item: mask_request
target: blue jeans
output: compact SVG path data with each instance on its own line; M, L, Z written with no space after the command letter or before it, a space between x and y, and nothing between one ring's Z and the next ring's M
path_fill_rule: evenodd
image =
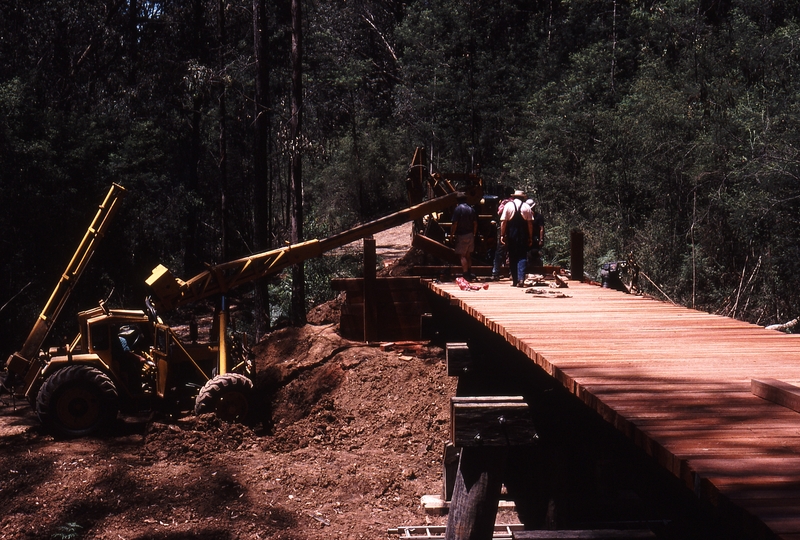
M526 253L519 257L519 254L509 254L509 269L512 279L512 283L516 284L524 281L527 268L527 260Z
M501 268L505 262L507 251L506 246L498 241L495 254L493 267L492 272L493 277L500 275Z

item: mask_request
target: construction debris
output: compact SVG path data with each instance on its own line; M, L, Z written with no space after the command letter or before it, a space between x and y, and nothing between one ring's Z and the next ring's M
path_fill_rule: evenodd
M551 276L547 276L540 274L526 274L523 284L524 287L539 287L562 288L568 288L568 282L566 277L561 276L558 272L554 271Z
M555 271L553 274L554 282L550 283L550 288L568 288L568 284L567 279L560 276Z
M526 289L526 293L535 295L536 297L551 298L571 298L571 296L559 291L537 289L533 288Z
M456 278L456 282L461 290L471 290L475 291L489 288L489 283L484 283L483 285L479 285L471 283L462 277Z

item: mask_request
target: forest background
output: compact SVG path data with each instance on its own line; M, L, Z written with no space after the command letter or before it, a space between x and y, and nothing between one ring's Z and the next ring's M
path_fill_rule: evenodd
M785 322L800 312L800 5L794 0L267 0L0 0L0 346L4 355L17 349L45 302L112 181L129 191L120 213L64 312L69 315L107 298L111 306L142 307L149 271L160 262L185 279L204 267L292 241L292 215L301 216L300 238L320 238L408 206L403 179L416 146L426 147L433 170L469 173L479 165L489 194L522 188L538 201L547 221L546 263L568 265L570 230L586 233L586 271L594 276L604 262L622 260L632 253L649 279L641 284L659 298L761 324ZM358 272L353 259L326 257L307 262L305 301L308 306L330 299L329 277ZM290 312L291 278L288 273L262 289L269 302L254 304L250 330L260 335L278 318ZM292 130L293 29L292 14L301 15L302 43L302 132ZM301 213L295 213L291 177L296 155L302 160ZM76 323L66 316L65 337Z

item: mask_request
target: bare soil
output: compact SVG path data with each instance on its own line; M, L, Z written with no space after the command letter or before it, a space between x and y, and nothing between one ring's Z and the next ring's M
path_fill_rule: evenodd
M0 538L173 539L182 538L213 539L272 538L276 539L385 538L390 527L439 522L444 518L426 515L419 504L422 495L441 493L441 453L448 433L448 398L454 394L453 382L444 374L442 349L422 345L409 354L402 350L388 351L339 338L333 325L279 329L257 348L258 375L273 388L271 426L226 424L209 415L171 420L164 418L120 418L112 432L99 437L67 441L57 440L42 431L29 405L3 403L0 419L0 492L4 516L0 519Z
M445 374L443 349L425 344L390 350L342 339L337 333L338 303L334 302L310 312L309 319L319 324L277 330L256 347L257 385L265 394L264 421L251 426L222 423L210 415L173 418L150 416L120 418L110 432L91 438L59 441L42 430L30 406L7 399L0 404L0 538L19 539L69 538L114 540L151 539L387 539L387 530L400 525L445 524L446 516L427 514L420 505L422 495L442 493L442 451L448 436L448 404L456 383Z

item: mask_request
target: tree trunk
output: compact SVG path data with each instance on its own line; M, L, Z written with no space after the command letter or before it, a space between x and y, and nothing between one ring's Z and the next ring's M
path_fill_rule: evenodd
M227 190L228 186L227 163L226 84L224 78L225 67L226 27L225 16L226 0L219 0L218 5L219 29L219 60L220 88L218 116L219 130L219 162L220 185L220 219L221 229L220 262L225 262L228 258L227 212ZM220 298L219 310L223 315L214 317L218 325L223 320L230 320L227 313L228 307L224 293ZM225 343L224 336L220 334L219 342L220 358L218 368L220 373L225 373ZM227 330L221 328L222 334Z
M301 154L302 142L302 25L301 0L292 0L291 8L292 20L292 40L291 55L292 67L291 138L292 143L291 184L291 195L294 203L291 222L292 242L297 244L303 240L303 191ZM290 319L294 325L302 325L306 323L304 265L302 262L292 267L292 289L290 313Z
M129 5L129 15L128 44L129 66L127 77L127 83L129 87L134 87L137 83L138 44L139 40L138 29L139 22L138 17L139 11L138 0L130 0Z
M270 118L268 102L269 94L269 65L266 35L267 27L266 0L253 0L254 53L256 65L255 92L254 101L255 112L254 125L254 139L253 230L253 243L255 252L267 251L271 246L271 231L269 215L269 196L271 184L271 178L269 174L269 142ZM255 325L256 341L270 329L270 307L267 281L260 280L255 283Z
M221 231L220 262L225 262L228 256L227 223L227 207L226 196L228 180L227 175L227 149L226 116L226 89L224 81L225 59L224 51L226 42L225 5L227 0L219 0L218 5L220 49L219 54L219 67L221 76L218 115L219 137L218 136L219 152L218 160L220 184L220 217Z
M191 133L188 150L187 193L193 199L197 197L200 186L198 169L202 154L202 113L205 103L203 91L199 89L194 89L194 94L192 98ZM203 267L198 252L198 205L192 202L187 206L186 231L184 247L183 269L188 276L197 272ZM201 35L204 27L204 3L198 0L192 2L192 34L191 49L193 56L199 59L204 57Z
M191 132L190 147L188 151L189 157L187 187L187 191L189 195L195 196L199 189L199 173L198 168L202 153L201 128L203 98L201 93L197 92L193 98L193 107L191 121ZM185 272L190 275L198 271L202 267L198 253L198 213L196 203L190 202L187 209L187 223L183 263Z

